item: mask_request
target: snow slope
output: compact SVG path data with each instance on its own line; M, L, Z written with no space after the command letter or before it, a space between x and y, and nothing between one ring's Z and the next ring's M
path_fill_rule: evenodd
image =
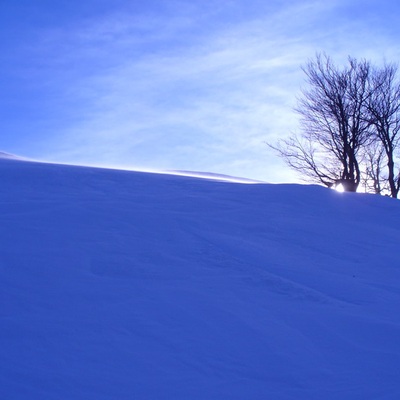
M398 200L368 195L339 193L317 186L256 184L248 185L187 177L35 163L2 158L0 162L0 399L56 400L200 399L347 400L396 400L400 398L400 262L398 257L400 237L400 209Z

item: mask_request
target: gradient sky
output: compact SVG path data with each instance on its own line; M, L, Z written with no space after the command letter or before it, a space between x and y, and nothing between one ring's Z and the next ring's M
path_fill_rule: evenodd
M0 28L0 150L35 159L79 164L148 169L169 169L213 172L276 182L298 181L297 177L264 145L297 130L298 120L292 109L304 81L304 75L300 67L318 52L326 52L339 64L344 63L348 55L368 59L377 64L400 61L400 3L396 0L261 1L257 0L130 0L0 0L1 23Z

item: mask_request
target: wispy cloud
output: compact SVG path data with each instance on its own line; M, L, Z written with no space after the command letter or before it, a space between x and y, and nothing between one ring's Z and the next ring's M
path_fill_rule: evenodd
M54 55L48 66L70 76L69 85L61 87L65 96L75 100L75 111L78 115L71 123L67 122L59 135L46 144L48 158L56 160L151 168L205 170L274 181L290 179L291 175L284 171L279 160L272 159L264 142L286 134L297 127L297 120L292 110L303 77L299 66L317 51L325 50L339 58L352 54L356 56L376 57L379 38L362 49L358 48L360 35L374 35L359 21L358 35L353 33L350 19L341 20L345 5L341 1L323 3L312 1L276 7L244 20L237 20L234 25L222 21L223 16L213 14L207 30L200 27L207 19L206 13L199 17L199 9L195 7L177 11L176 16L166 19L164 15L151 14L146 16L120 12L98 20L90 20L75 28L73 32L53 31L44 44ZM396 51L388 45L390 57Z

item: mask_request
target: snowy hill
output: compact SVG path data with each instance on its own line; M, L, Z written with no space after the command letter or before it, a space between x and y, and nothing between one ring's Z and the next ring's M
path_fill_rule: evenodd
M134 399L237 400L270 399L276 400L369 399L396 400L400 398L400 262L398 257L400 238L400 209L398 200L368 195L339 193L317 186L253 184L249 185L178 176L34 163L3 158L0 162L0 399L130 400Z

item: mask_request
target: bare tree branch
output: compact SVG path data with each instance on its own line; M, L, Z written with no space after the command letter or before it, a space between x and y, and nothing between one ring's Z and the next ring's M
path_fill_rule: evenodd
M299 172L308 179L320 182L327 186L333 186L341 182L347 191L355 191L361 180L361 173L358 155L360 148L370 140L371 134L371 122L363 116L364 104L369 95L369 86L370 64L366 61L359 62L349 57L349 65L342 70L337 68L328 56L319 54L303 68L307 78L308 86L299 98L296 110L300 117L301 130L300 137L295 135L286 140L282 140L279 145L274 147L280 156L286 161L289 166Z
M386 65L380 69L375 69L371 82L371 95L368 100L367 104L368 116L375 129L375 139L380 142L384 150L386 156L388 176L387 179L391 196L397 198L400 187L400 179L399 168L395 166L398 164L397 152L399 148L400 134L400 85L395 77L398 69L396 65Z

